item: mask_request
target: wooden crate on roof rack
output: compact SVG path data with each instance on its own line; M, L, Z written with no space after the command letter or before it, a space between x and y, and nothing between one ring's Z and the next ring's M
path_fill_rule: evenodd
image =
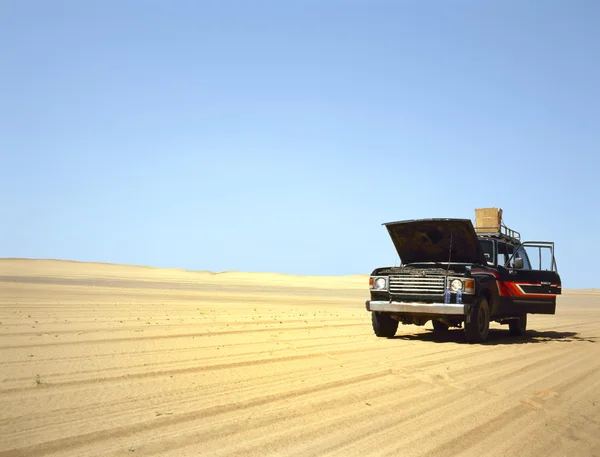
M502 220L502 209L496 208L479 208L475 209L476 217L476 232L481 233L488 233L501 232Z
M502 219L502 208L480 208L475 209L476 217L475 231L479 234L483 234L508 238L514 241L520 240L520 233L505 226Z

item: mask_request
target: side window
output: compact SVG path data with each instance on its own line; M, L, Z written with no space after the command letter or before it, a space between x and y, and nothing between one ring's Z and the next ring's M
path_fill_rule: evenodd
M516 257L520 257L523 261L523 270L531 270L533 269L528 255L528 251L525 250L525 247L522 246L517 250Z
M509 260L513 255L514 251L514 247L511 245L506 245L507 251L507 256Z
M514 248L512 245L502 242L497 243L498 248L497 257L497 265L499 266L508 267L508 263L512 256L514 252Z
M506 244L501 242L496 243L498 247L497 260L497 265L500 266L505 266L506 263L508 259L507 255L507 251Z
M548 271L554 271L553 258L553 253L550 246L538 245L523 247L525 246L521 246L517 254L524 259L524 269Z

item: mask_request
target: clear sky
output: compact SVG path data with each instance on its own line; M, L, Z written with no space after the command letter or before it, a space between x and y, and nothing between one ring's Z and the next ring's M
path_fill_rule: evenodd
M275 271L296 274L338 275L364 273L398 260L382 222L426 217L474 218L474 207L503 207L506 223L530 239L555 241L558 266L565 288L600 287L598 275L600 211L600 1L349 1L63 1L3 0L0 4L0 257L54 258L210 270Z

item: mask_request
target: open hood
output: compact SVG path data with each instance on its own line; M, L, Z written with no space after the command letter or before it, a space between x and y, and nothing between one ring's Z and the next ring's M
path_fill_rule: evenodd
M403 264L408 264L418 262L449 262L486 264L484 254L471 221L467 219L424 219L385 223L385 224Z

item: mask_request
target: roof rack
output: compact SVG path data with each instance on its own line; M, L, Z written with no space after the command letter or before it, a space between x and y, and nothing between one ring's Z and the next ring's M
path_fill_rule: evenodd
M520 242L521 237L520 233L507 227L501 223L499 231L497 227L477 227L476 231L478 236L483 236L496 237L509 240L513 242Z

